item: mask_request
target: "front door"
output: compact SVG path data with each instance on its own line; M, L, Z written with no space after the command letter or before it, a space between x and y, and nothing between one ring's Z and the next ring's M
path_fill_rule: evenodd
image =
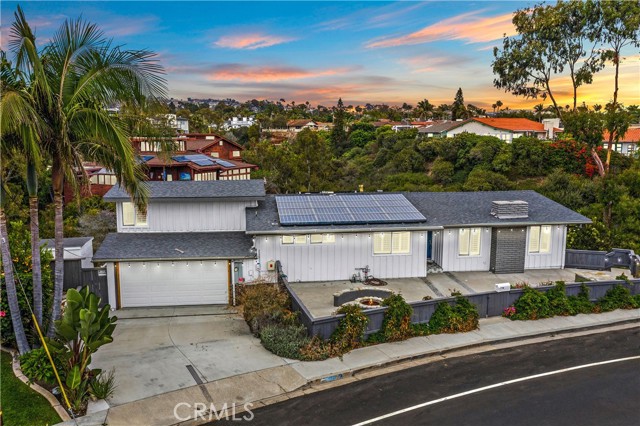
M433 233L432 231L428 231L427 234L427 258L428 260L432 260L433 259L432 254L432 243Z

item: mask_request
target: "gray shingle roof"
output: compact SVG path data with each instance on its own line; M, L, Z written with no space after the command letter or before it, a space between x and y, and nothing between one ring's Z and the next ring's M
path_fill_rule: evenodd
M94 238L92 237L68 237L63 239L63 248L81 247ZM53 249L55 245L55 239L41 239L40 244L44 245Z
M205 199L261 199L265 196L264 181L259 179L252 179L250 180L232 180L210 181L155 181L145 182L149 189L150 199L163 200L174 200L190 198ZM128 193L118 185L114 185L104 196L104 201L125 201L130 199Z
M264 200L259 202L257 208L250 208L246 210L247 233L290 232L310 232L314 230L332 231L400 229L435 229L446 227L475 225L492 226L506 226L544 224L583 224L592 223L589 219L533 191L488 191L486 192L406 192L405 196L427 219L425 224L346 225L321 226L280 226L278 219L278 213L274 196L267 196ZM498 219L491 215L491 201L511 201L521 200L529 203L529 217L522 219Z
M242 232L206 232L202 233L109 233L93 257L93 261L138 260L175 260L198 259L226 259L255 258L255 254L250 250L253 244L252 237Z
M461 124L461 122L452 121L448 122L439 123L423 128L419 128L419 133L440 133L445 132Z
M405 193L406 198L420 211L427 217L427 222L445 226L474 225L488 225L545 224L584 224L591 223L591 220L580 214L532 190L519 191L451 192L411 192ZM513 201L521 200L528 202L529 212L527 219L499 219L491 215L491 201Z

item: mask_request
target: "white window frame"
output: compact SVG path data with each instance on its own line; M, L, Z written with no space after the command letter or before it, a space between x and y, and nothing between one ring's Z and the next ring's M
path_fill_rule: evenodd
M148 211L144 214L138 210L132 202L123 202L121 208L121 223L123 227L132 228L137 227L139 228L148 227ZM125 208L129 208L130 206L133 216L131 221L126 221L125 212Z
M540 225L538 226L529 226L529 237L527 250L529 254L539 254L544 255L552 252L552 225Z
M241 155L240 150L233 150L232 152L232 156L235 157L240 157Z
M460 228L458 231L458 257L477 257L481 256L482 248L482 228ZM475 243L476 249L474 249L474 238L476 239Z
M306 245L307 243L307 235L303 234L301 235L282 235L281 238L281 244L284 245Z
M309 239L310 244L331 244L335 243L335 234L310 234Z
M373 233L373 256L386 255L407 255L411 254L411 231L402 231L400 232L377 232ZM405 241L402 240L406 237ZM405 245L403 247L403 241Z

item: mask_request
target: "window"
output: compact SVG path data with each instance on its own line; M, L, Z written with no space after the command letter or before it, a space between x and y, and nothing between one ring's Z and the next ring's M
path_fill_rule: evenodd
M551 250L551 226L547 225L545 226L533 226L529 228L529 253L549 253Z
M215 158L219 158L219 153L217 152L211 152L211 154L210 155Z
M133 203L129 202L122 202L122 226L147 226L147 216L146 212L138 211L135 207Z
M294 235L296 236L288 235L283 235L281 240L283 244L287 245L294 244L299 245L306 244L307 240L306 235Z
M460 228L459 231L459 256L480 256L481 234L481 228Z
M310 243L313 244L324 244L335 243L335 234L311 234L310 237Z
M410 232L376 232L374 235L373 249L374 255L381 254L406 254L410 253L410 246L411 236Z
M240 151L238 150L234 150L232 153L233 157L240 157Z

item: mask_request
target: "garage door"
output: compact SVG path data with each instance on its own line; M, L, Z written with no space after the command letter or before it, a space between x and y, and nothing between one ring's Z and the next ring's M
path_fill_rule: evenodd
M216 304L228 304L228 266L226 261L134 262L121 262L119 268L120 297L122 307L165 306Z

